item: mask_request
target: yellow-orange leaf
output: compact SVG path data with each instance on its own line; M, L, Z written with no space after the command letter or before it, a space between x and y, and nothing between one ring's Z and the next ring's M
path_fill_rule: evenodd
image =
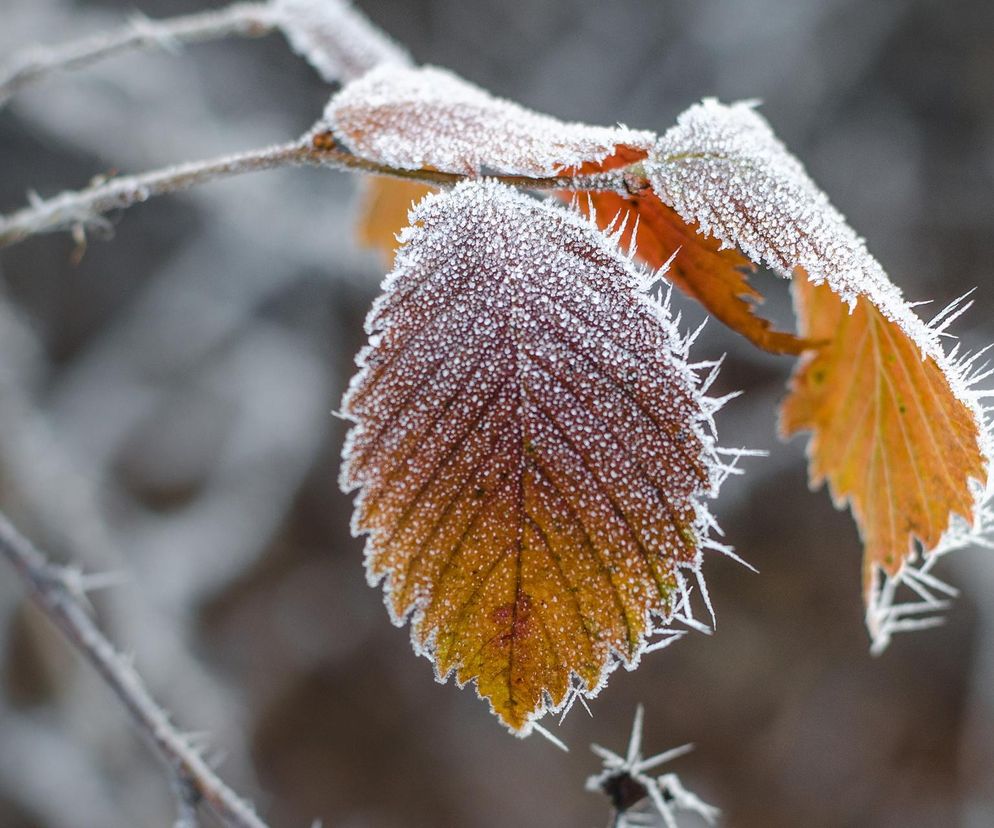
M684 112L660 140L643 164L654 192L688 221L787 277L811 280L796 287L802 336L826 343L821 351L804 354L783 412L783 431L813 430L809 453L811 482L828 481L837 504L850 503L864 540L866 617L875 652L886 647L893 633L934 623L928 614L945 607L938 596L956 592L928 572L940 554L984 540L994 520L994 482L988 479L994 439L975 384L985 371L970 375L972 360L945 353L943 331L957 314L953 305L926 326L858 236L750 103L726 106L710 98ZM919 561L910 557L918 541L926 555Z
M625 224L619 242L624 248L630 244L634 232L638 258L657 269L673 258L665 277L688 295L702 304L713 316L763 349L774 353L798 355L813 344L792 334L774 330L768 320L756 315L756 307L764 298L748 281L748 274L756 268L747 258L733 248L725 247L715 238L701 234L658 198L650 188L627 196L612 192L583 193L578 201L581 210L588 213L588 203L593 206L599 225L607 229L617 218Z
M397 234L409 224L408 214L412 206L428 194L436 191L434 187L414 181L373 175L362 180L358 209L357 238L361 245L381 251L388 264L392 264L398 244Z
M529 198L497 184L465 183L419 203L383 295L366 322L371 339L342 408L356 423L347 443L341 483L346 490L360 488L353 529L367 535L368 576L375 583L385 579L386 601L396 623L411 618L414 647L434 660L438 676L473 682L506 726L523 735L547 708L560 708L573 692L596 694L616 661L634 666L650 634L665 628L686 569L697 572L709 521L703 502L717 487L715 448L704 427L714 405L702 396L686 359L686 346L661 308L637 291L641 276L594 226L571 211Z
M798 274L794 281L795 303L802 331L809 337L831 340L823 349L801 358L781 411L781 427L786 436L802 430L813 431L809 449L811 483L816 486L827 480L836 505L850 504L864 543L864 587L870 592L876 565L893 576L920 541L925 550L936 549L955 514L972 523L976 498L968 480L987 480L978 421L973 411L955 394L948 377L931 356L923 360L920 348L896 323L884 317L865 297L859 298L852 315L843 301L826 284L814 285Z

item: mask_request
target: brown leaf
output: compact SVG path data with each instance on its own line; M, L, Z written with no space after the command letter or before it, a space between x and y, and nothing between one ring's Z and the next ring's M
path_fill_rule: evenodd
M588 213L588 194L600 227L607 228L617 220L625 223L619 242L623 248L628 248L634 231L638 258L653 267L660 268L674 256L665 277L688 295L698 301L716 318L751 341L756 346L772 353L798 355L815 344L789 333L774 330L768 320L756 315L756 306L764 297L749 283L747 274L756 269L753 264L734 248L722 249L719 240L698 233L695 225L687 223L672 209L664 204L650 188L625 196L612 192L582 193L578 201L581 211Z
M434 660L438 676L473 682L506 726L524 735L546 708L560 708L574 691L593 696L618 658L632 667L650 635L666 623L683 580L682 567L697 572L709 520L702 500L717 489L715 449L703 426L713 407L701 394L685 358L686 345L658 307L636 290L640 275L592 225L570 211L523 196L497 184L465 184L419 203L387 289L368 319L370 342L343 406L355 423L346 448L342 484L346 490L360 488L353 529L367 535L367 567L371 582L385 581L386 602L396 623L412 618L413 645Z
M852 314L828 285L813 285L800 274L795 277L795 303L802 331L809 337L831 339L829 346L803 357L794 373L781 413L781 429L785 436L804 430L814 432L808 448L810 482L817 487L827 480L836 506L850 505L864 543L864 587L869 592L877 565L892 576L920 542L927 551L937 547L954 514L972 523L975 497L968 480L987 480L976 414L955 394L948 377L932 356L923 360L919 346L894 322L884 317L865 297L859 299Z

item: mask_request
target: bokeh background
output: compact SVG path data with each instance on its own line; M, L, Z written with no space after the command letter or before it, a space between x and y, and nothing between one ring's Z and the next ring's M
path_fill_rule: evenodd
M118 216L113 241L92 240L80 263L67 234L35 238L0 253L0 504L38 544L90 570L120 572L123 582L95 598L100 617L183 727L204 732L225 777L254 799L273 826L332 826L600 826L608 819L607 803L582 787L598 763L585 747L593 740L620 750L637 700L647 705L646 747L649 752L692 741L697 751L675 764L687 785L723 809L725 826L965 826L994 826L994 556L974 549L944 561L937 572L964 590L942 629L898 638L883 657L871 658L861 620L859 543L852 520L806 486L802 439L780 444L773 415L792 363L757 353L715 323L698 342L701 358L728 353L721 388L746 391L719 416L723 443L770 450L727 486L715 509L729 540L762 574L715 556L704 567L719 619L715 636L696 635L648 658L635 673L616 672L588 715L576 707L556 733L573 748L567 756L540 738L518 741L505 733L471 691L438 685L364 580L360 543L349 535L350 502L335 485L344 424L333 416L362 340L361 323L383 274L382 262L353 242L355 180L327 170L269 172L154 201ZM994 5L988 0L623 0L612 1L364 0L360 6L422 61L444 65L496 92L563 118L664 130L682 109L704 96L762 99L764 112L912 299L933 298L938 308L976 285L976 306L956 327L969 348L994 339ZM190 47L179 54L134 54L37 85L0 110L0 211L18 208L32 189L46 196L114 170L130 172L285 140L314 122L331 90L277 36ZM163 774L105 688L29 607L12 573L0 571L0 824L9 828L116 828L172 824L173 807ZM0 0L0 60L30 42L58 42L118 25L135 10L157 18L207 7L192 0ZM770 316L789 321L788 289L773 276L759 275Z

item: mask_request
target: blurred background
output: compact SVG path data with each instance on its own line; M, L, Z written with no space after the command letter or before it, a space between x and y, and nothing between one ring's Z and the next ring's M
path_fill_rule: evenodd
M588 715L577 706L556 733L573 748L567 756L536 736L520 742L507 734L470 690L438 685L363 578L361 542L349 537L350 501L335 484L345 424L333 417L362 339L362 321L384 271L382 261L353 241L355 179L325 170L268 172L153 201L118 216L113 241L92 240L78 264L68 234L42 236L0 252L0 507L52 555L123 579L95 599L101 620L185 729L204 732L225 777L255 801L272 826L397 826L601 826L608 804L582 787L598 765L587 744L623 748L636 702L645 702L647 752L694 741L697 750L674 764L687 786L723 809L725 826L994 826L994 556L980 549L961 552L936 570L963 591L943 628L897 639L881 658L869 656L860 596L860 546L851 517L807 489L802 440L780 444L774 417L792 362L758 353L714 323L696 345L700 359L729 353L719 390L745 390L718 418L722 442L771 451L728 484L714 509L730 541L761 575L714 555L705 565L719 629L648 657L635 673L616 672ZM976 285L976 306L956 327L970 349L994 339L994 5L987 0L619 0L609 3L458 0L368 0L359 6L423 62L442 64L493 91L562 118L663 130L701 96L763 99L763 111L912 300L934 298L936 309ZM331 90L276 36L125 56L39 84L0 109L0 212L113 171L131 172L294 138L316 120ZM110 694L24 600L20 582L0 570L0 824L8 828L117 828L172 824L173 805L164 775ZM192 0L0 0L0 61L30 42L56 43L119 25L135 10L159 18L208 7ZM772 276L760 274L769 316L790 323L788 288Z

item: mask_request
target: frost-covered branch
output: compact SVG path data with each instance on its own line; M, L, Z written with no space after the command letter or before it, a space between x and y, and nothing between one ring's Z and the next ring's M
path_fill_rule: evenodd
M0 552L12 565L25 583L34 602L72 644L93 666L121 701L131 718L171 771L171 779L179 799L179 825L190 825L198 803L204 803L227 828L267 828L253 809L219 778L190 743L171 723L167 712L151 697L143 681L129 661L116 650L96 625L86 608L85 599L86 580L76 571L55 565L18 532L5 516L0 513Z
M178 165L142 174L99 181L80 191L67 191L44 201L31 193L29 206L0 219L0 246L10 245L36 234L70 228L106 227L106 220L101 217L109 211L126 208L155 196L185 190L203 183L248 172L298 164L319 163L312 148L300 142L293 142L209 160Z
M604 793L610 800L614 809L610 824L613 828L633 828L661 824L666 828L678 828L677 816L679 812L694 813L710 826L715 825L720 815L720 810L706 803L684 787L677 774L669 773L657 777L648 772L692 751L693 745L683 745L646 758L642 756L642 731L644 719L644 707L639 703L636 711L627 751L624 756L594 744L590 748L603 761L602 772L588 778L586 785L588 791Z
M392 167L354 155L338 146L328 133L320 132L296 141L208 160L187 163L141 174L98 181L81 191L67 191L44 201L32 193L29 206L0 218L0 247L11 245L37 234L68 229L109 228L103 215L113 210L124 209L155 196L182 191L198 185L251 172L291 166L323 166L415 180L439 186L452 186L469 177L462 174L423 169L411 170ZM502 183L525 189L602 190L627 190L641 186L637 172L620 170L588 176L564 177L495 176Z
M35 47L15 56L0 72L0 107L11 96L24 87L49 75L84 67L106 58L130 51L149 49L175 50L182 45L236 36L257 37L272 31L276 25L276 19L269 3L235 3L225 8L155 21L136 14L127 25L115 31L54 47Z

